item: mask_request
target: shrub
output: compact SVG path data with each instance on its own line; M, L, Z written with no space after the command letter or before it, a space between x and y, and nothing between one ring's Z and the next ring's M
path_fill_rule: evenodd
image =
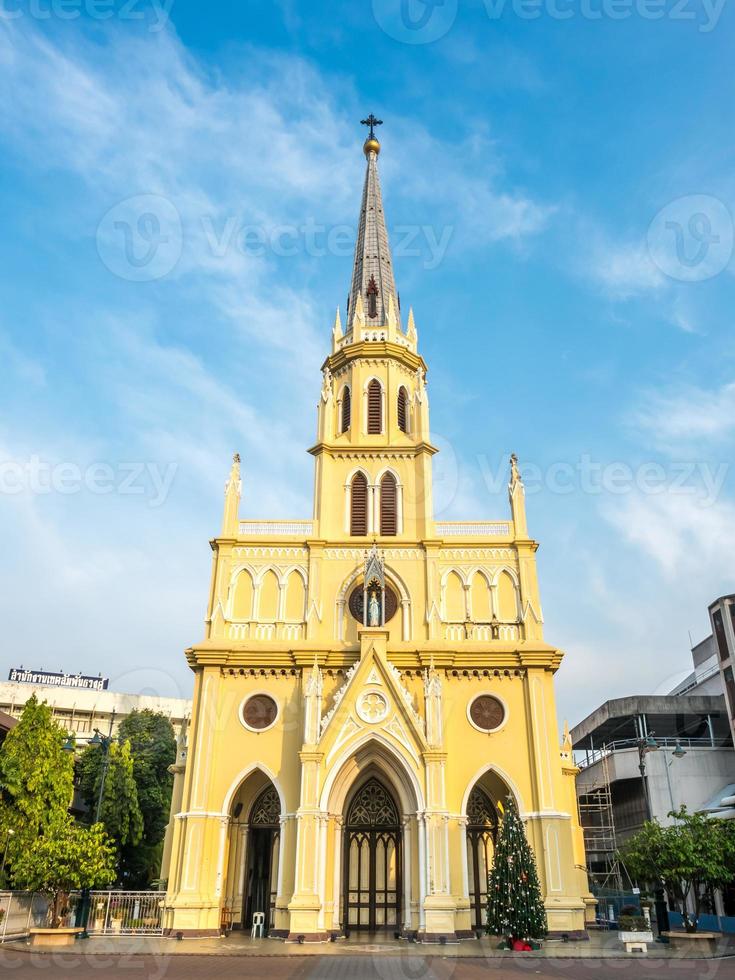
M638 915L625 915L621 914L619 920L619 930L625 932L643 932L649 930L649 926L644 916Z

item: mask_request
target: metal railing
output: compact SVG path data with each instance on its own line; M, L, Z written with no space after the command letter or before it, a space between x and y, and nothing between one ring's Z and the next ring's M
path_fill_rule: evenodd
M637 738L613 741L598 749L588 750L575 750L575 762L580 769L585 769L597 763L618 751L636 750L638 746ZM678 745L685 749L728 747L727 742L723 740L720 745L717 739L703 738L669 737L662 737L656 736L655 739L658 747L662 749L670 748L675 749Z
M87 930L90 935L161 935L163 931L163 912L166 893L149 891L108 891L91 891Z
M276 535L301 536L312 536L314 526L313 521L293 520L295 521L239 521L239 535L244 536Z
M28 936L31 928L40 928L46 925L48 917L49 903L46 897L38 893L18 891L0 891L0 909L2 913L0 924L0 943L7 941L21 939Z
M507 522L436 522L434 526L435 532L438 536L460 536L473 537L478 536L505 537L511 535L511 525Z
M709 668L697 676L696 671L693 679L685 686L674 689L675 696L679 697L696 688L710 678L720 673L720 668L718 663Z

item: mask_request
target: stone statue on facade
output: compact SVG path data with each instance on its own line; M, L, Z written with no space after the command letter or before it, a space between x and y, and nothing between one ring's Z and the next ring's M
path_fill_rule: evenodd
M380 605L375 590L370 595L368 610L368 626L374 627L380 625Z

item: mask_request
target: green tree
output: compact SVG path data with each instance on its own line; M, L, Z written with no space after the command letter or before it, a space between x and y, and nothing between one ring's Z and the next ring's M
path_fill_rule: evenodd
M34 848L38 838L46 833L50 825L66 814L73 796L73 752L63 751L69 735L53 721L51 709L34 695L26 703L18 723L8 734L0 748L0 836L4 837L12 829L7 860L12 867L18 856Z
M147 710L132 712L121 724L117 734L121 742L129 742L133 765L132 769L138 805L143 821L142 835L135 841L123 842L111 820L108 829L121 843L119 850L120 879L127 887L145 887L159 873L163 839L168 821L173 779L167 768L175 761L176 743L171 723L164 715ZM104 755L100 746L90 745L81 755L78 765L79 788L89 808L89 820L94 818ZM128 782L127 795L131 795L131 788ZM108 796L106 781L104 797ZM113 799L122 799L119 793Z
M46 894L50 898L52 913L51 924L54 929L59 927L67 910L69 893L74 889L103 887L108 885L115 879L115 848L99 823L89 828L78 826L68 814L57 815L47 827L45 835L35 841L34 846L17 855L12 868L12 876L15 887Z
M101 766L95 783L95 799L99 799L101 794L100 821L109 835L118 845L120 850L127 845L135 846L140 842L143 831L143 819L139 805L137 787L134 777L134 765L129 742L125 741L121 743L113 743L108 747L106 773Z
M173 777L168 769L176 760L176 741L171 723L164 715L147 709L142 711L134 711L122 721L119 731L120 738L129 740L134 761L134 773L144 825L143 840L147 845L155 845L162 841L168 821L173 783Z
M501 936L511 942L518 940L525 942L542 939L547 933L546 914L541 895L535 857L527 839L524 826L518 814L513 799L509 796L506 801L494 855L493 865L488 881L487 932L492 935Z
M685 806L668 814L675 819L673 824L663 827L656 821L647 821L639 832L631 837L621 849L620 855L629 873L639 881L655 883L661 879L681 911L686 931L697 931L703 894L709 888L718 888L728 883L735 875L735 830L729 821L711 819L699 813L689 813ZM690 900L694 907L693 915L689 910Z

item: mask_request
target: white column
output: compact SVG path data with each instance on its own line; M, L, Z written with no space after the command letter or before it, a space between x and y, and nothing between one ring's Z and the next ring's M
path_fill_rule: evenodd
M406 599L401 600L402 616L402 637L403 641L410 641L411 637L410 622L410 601Z
M227 832L230 819L229 815L220 817L219 845L217 869L215 889L215 895L217 898L221 897L223 889L223 879L225 859L225 852L227 840Z
M342 641L344 637L344 621L345 599L338 599L336 605L336 612L337 620L335 633L339 641Z
M403 523L403 484L399 483L397 487L397 533L402 534L404 530Z
M279 581L279 595L277 617L277 622L283 622L285 618L286 592L287 582L285 581Z
M319 816L319 836L318 853L317 857L319 864L319 871L318 894L320 902L320 909L318 915L318 923L320 930L325 928L326 877L327 857L327 844L328 814L323 814Z
M462 898L469 899L469 873L467 853L468 852L467 841L467 831L468 819L465 815L458 818L458 824L460 828L461 845L462 849L461 860L462 882Z
M342 890L342 866L343 848L342 844L343 822L342 816L338 815L334 817L334 851L333 902L332 928L336 930L340 924L340 906Z
M419 929L423 930L425 926L425 902L427 891L427 864L425 813L417 814L418 832L419 870Z
M248 853L248 837L249 829L247 825L240 827L240 852L238 864L239 866L236 872L236 876L234 895L239 907L238 911L241 919L243 905L247 855Z
M279 836L279 854L278 871L277 894L277 898L283 895L284 854L286 833L286 827L289 817L282 815L279 818L280 831Z
M411 817L408 816L403 818L403 853L404 857L403 864L404 894L403 900L404 908L404 931L410 931L412 926L411 913L412 860L411 839Z
M378 485L370 485L368 490L369 520L368 533L377 533L380 526L380 515L379 511L380 503L380 494Z

